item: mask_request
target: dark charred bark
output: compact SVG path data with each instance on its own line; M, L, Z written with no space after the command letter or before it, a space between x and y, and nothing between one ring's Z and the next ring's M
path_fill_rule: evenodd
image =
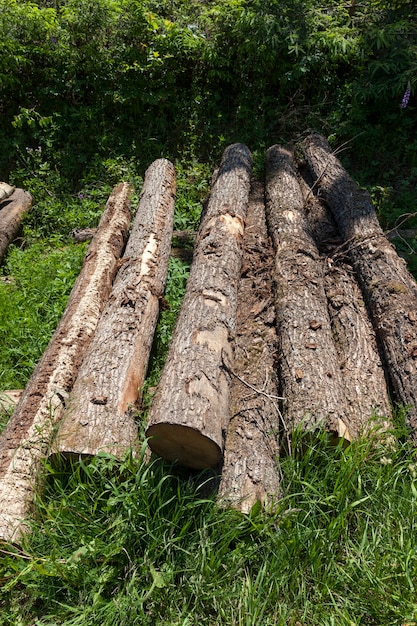
M417 283L407 270L406 265L386 238L380 226L369 195L366 191L361 190L357 184L347 173L322 135L313 134L305 139L303 146L308 163L316 181L315 186L319 194L329 205L342 237L351 262L356 272L361 289L370 314L383 355L386 369L390 377L396 400L407 408L407 422L413 441L417 441Z
M281 496L277 463L279 451L279 404L275 362L277 347L274 304L272 294L272 281L274 258L272 246L267 234L265 218L264 185L256 181L252 188L244 232L242 269L238 297L236 338L234 344L234 359L232 379L230 420L225 445L225 453L219 492L219 503L231 505L246 514L257 501L268 507Z
M279 343L278 368L284 402L283 409L284 419L289 429L299 426L306 430L314 430L323 426L332 436L348 438L349 411L344 391L337 353L334 345L323 282L323 262L313 239L304 210L304 200L291 155L288 151L278 146L274 146L267 151L267 179L266 194L268 223L275 249L275 277L276 281L275 296L277 320L277 331Z
M223 364L224 357L232 363L232 344L235 332L237 295L241 263L243 234L250 187L251 155L247 148L239 143L226 148L219 172L212 189L206 210L196 238L193 261L183 303L176 326L167 361L150 411L147 432L151 449L162 457L199 469L216 466L221 459L224 445L224 438L229 418L230 378Z

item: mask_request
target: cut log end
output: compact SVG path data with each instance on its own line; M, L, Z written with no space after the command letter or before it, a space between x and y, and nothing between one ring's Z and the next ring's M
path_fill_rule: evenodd
M161 422L150 426L147 430L146 435L149 439L149 445L153 452L166 459L194 469L204 469L217 466L222 457L222 451L216 443L207 437L203 435L197 430L187 426L165 423Z

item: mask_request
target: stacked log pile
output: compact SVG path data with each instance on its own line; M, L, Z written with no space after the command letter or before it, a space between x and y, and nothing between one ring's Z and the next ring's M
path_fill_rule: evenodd
M407 408L407 422L413 441L417 440L417 283L408 271L404 260L399 257L393 246L385 236L380 226L368 192L361 190L344 169L332 152L326 140L321 135L313 134L305 139L303 147L309 167L315 179L319 195L329 206L346 247L346 251L358 279L379 344L387 375L392 385L396 401Z
M291 429L302 425L306 430L322 427L342 438L349 427L348 407L343 390L342 378L332 334L323 281L323 266L304 211L304 200L291 154L283 148L274 145L267 153L267 193L266 198L269 226L275 249L275 258L277 329L279 344L278 364L282 395L285 399L285 417Z
M291 433L295 427L312 436L317 430L326 429L331 441L350 441L375 431L383 445L389 442L380 434L392 431L391 401L406 406L410 437L417 442L417 284L381 230L368 195L349 177L323 137L313 133L303 143L305 162L297 166L290 151L274 145L267 152L265 185L252 179L250 151L242 143L229 146L216 173L196 237L189 280L167 359L149 414L146 433L153 453L197 470L213 467L220 472L219 502L248 512L257 501L269 507L280 495L278 455L291 451ZM119 457L136 443L137 432L136 415L164 287L171 242L176 178L171 163L160 159L149 168L129 241L121 259L129 225L128 186L122 183L113 193L89 249L85 263L62 320L0 439L0 538L17 542L22 534L40 459L50 452L74 459L104 451ZM53 431L59 431L51 448Z
M390 428L390 406L387 387L375 335L355 277L353 268L339 251L344 249L344 243L326 206L310 193L310 188L297 173L291 154L277 145L267 152L267 191L266 202L270 229L276 252L276 300L278 335L280 344L279 373L285 404L284 412L291 428L301 426L305 430L324 426L334 438L349 441L376 428L386 430Z
M390 429L391 409L385 375L374 330L353 268L346 254L347 250L337 228L329 208L318 197L309 193L314 181L306 170L303 174L308 180L300 179L305 201L305 209L313 237L323 261L323 277L329 315L343 383L343 387L349 410L349 431L344 434L345 439L357 438L377 429L385 431Z

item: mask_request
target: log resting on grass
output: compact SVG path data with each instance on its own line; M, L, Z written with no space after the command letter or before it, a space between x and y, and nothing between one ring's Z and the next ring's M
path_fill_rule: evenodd
M137 426L134 417L134 408L144 381L159 311L159 302L165 287L171 243L176 185L174 166L165 159L159 159L148 168L133 226L110 296L101 316L94 336L80 369L68 402L68 406L52 449L53 454L61 454L67 458L97 454L104 452L120 457L133 445L137 435Z
M264 185L259 182L254 182L251 192L244 235L242 268L238 297L236 338L234 344L234 359L231 390L231 416L226 438L224 460L218 497L220 504L230 505L247 514L257 501L269 509L279 499L280 489L277 461L279 450L279 432L280 428L278 392L275 363L277 344L274 304L272 294L272 281L274 257L272 246L267 234L265 218Z
M351 178L333 153L326 139L319 134L312 134L304 140L303 147L309 166L316 181L315 186L320 196L329 205L357 276L380 345L385 367L389 375L396 401L407 408L406 422L413 440L417 444L417 283L407 269L405 262L399 256L382 231L369 195L366 191L361 190L355 181Z
M16 237L20 228L23 215L28 211L32 204L32 196L26 191L22 189L14 189L14 191L0 203L0 260L3 258L9 245Z
M234 144L225 150L219 172L211 191L207 207L196 238L193 261L184 299L174 333L168 357L150 410L147 435L151 449L162 457L198 469L217 466L222 456L225 434L229 418L230 377L223 364L225 358L232 363L232 343L235 331L238 283L240 274L244 225L250 188L251 154L244 145Z
M283 417L289 429L300 426L304 430L313 431L320 427L324 428L334 437L350 440L349 427L349 413L336 350L333 340L323 281L323 263L311 234L304 211L304 200L290 152L278 146L273 146L267 152L267 177L266 194L268 222L276 253L275 270L276 287L275 294L279 348L278 363L281 394L284 398Z
M303 193L307 199L306 209L313 236L324 262L324 283L334 340L339 359L345 393L350 410L349 433L355 438L371 432L380 433L392 429L391 410L387 385L374 331L352 266L343 251L343 243L328 207L316 197L308 193L310 188L301 180Z
M0 540L18 542L25 529L24 520L29 511L41 459L47 454L55 427L62 415L67 398L94 332L101 312L110 292L113 279L118 267L118 262L128 236L130 217L129 184L121 183L113 191L108 201L97 232L87 251L83 266L71 293L65 312L49 344L39 362L12 416L0 437Z

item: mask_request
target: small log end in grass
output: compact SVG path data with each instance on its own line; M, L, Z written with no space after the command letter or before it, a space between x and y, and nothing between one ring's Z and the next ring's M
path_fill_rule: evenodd
M8 246L17 236L19 232L24 214L29 210L32 205L32 197L29 192L18 188L9 188L13 191L0 202L0 261L6 254Z

